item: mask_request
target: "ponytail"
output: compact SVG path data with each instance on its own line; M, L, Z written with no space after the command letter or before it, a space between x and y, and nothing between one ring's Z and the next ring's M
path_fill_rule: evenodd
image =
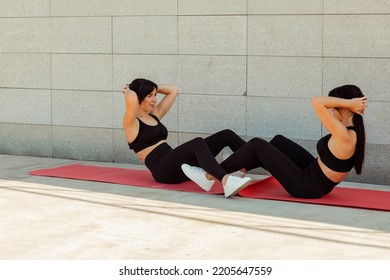
M353 123L356 130L357 136L357 141L355 149L355 163L354 167L357 174L361 174L364 160L365 152L365 143L366 141L364 124L363 119L361 115L355 113L353 117ZM355 85L344 85L339 87L335 88L329 92L329 96L347 99L359 98L364 96L359 87Z
M353 117L353 122L354 126L356 129L357 137L357 141L355 151L355 163L354 167L357 174L361 174L364 160L365 152L365 141L366 141L364 124L363 119L361 115L355 113Z

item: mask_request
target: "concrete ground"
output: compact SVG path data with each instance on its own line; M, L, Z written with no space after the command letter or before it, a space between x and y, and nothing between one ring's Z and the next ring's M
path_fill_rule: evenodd
M47 158L0 155L0 259L38 259L42 260L61 259L81 260L86 259L190 260L234 259L241 260L266 260L307 259L322 260L390 259L390 212L264 200L235 197L226 200L223 196L180 192L56 178L29 176L29 170L55 167L80 161ZM384 186L350 183L344 183L343 186L390 190L390 186ZM94 162L95 165L131 168L144 168L136 165ZM88 165L92 162L81 162Z

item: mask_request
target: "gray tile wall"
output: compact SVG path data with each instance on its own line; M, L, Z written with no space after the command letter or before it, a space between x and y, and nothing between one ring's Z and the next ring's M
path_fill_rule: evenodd
M390 102L390 1L352 0L217 0L213 1L199 0L0 0L0 153L106 161L141 163L128 148L122 131L122 117L124 110L122 85L137 77L145 77L160 83L178 83L181 90L179 98L164 121L170 131L169 142L174 146L196 136L204 136L225 128L232 129L247 139L256 136L268 138L280 133L297 140L315 154L315 141L326 133L311 110L310 97L317 95L326 95L330 89L345 83L358 84L370 100L365 119L367 138L366 164L363 176L350 175L349 180L385 184L390 184L390 138L389 134Z

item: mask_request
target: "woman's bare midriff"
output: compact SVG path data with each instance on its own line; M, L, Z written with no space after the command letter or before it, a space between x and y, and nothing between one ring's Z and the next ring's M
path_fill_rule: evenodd
M166 142L166 140L162 140L157 143L142 150L137 153L136 154L140 160L144 163L145 163L145 160L149 153L153 151L155 148L161 144Z
M334 171L329 168L323 163L319 157L318 156L317 160L320 167L322 171L325 175L327 177L332 181L336 183L338 183L344 180L344 179L348 174L348 172L338 172Z

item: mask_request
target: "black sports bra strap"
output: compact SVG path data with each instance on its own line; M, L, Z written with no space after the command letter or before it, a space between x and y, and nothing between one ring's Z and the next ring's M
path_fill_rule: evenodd
M153 117L157 122L161 122L160 121L158 117L154 115L149 113L149 115Z

